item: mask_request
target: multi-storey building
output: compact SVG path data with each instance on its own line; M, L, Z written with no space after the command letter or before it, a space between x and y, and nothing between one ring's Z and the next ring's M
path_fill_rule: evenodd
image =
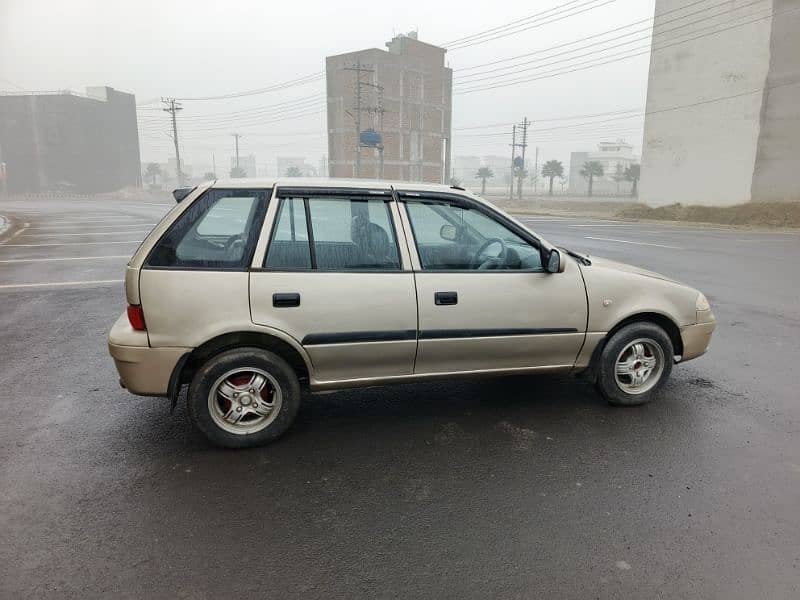
M443 183L450 179L452 80L452 70L444 64L445 49L418 40L415 32L394 37L387 45L387 51L375 48L326 57L329 174L334 177L383 178L397 180Z
M0 95L0 163L5 163L8 193L18 193L60 190L84 193L106 192L141 184L139 144L134 95L102 87L88 87L84 96L65 91Z

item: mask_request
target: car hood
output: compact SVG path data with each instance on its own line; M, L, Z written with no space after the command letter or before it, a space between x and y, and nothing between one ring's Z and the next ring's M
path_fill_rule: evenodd
M595 256L590 256L589 259L594 266L630 273L661 280L681 285L685 285L683 283L670 278L656 272L631 265Z

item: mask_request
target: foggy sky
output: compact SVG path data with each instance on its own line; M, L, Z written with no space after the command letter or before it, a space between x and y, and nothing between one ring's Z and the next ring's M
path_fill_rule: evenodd
M565 0L492 3L411 0L403 3L349 2L271 2L240 0L234 3L146 0L136 2L13 0L0 0L0 91L70 89L81 93L87 85L105 85L136 94L138 104L165 96L196 97L260 88L324 70L324 56L370 47L382 48L393 34L418 29L422 42L442 43L564 4ZM540 161L552 158L568 161L570 151L592 150L599 141L624 137L641 153L641 119L632 119L604 127L596 132L536 133L536 120L644 107L649 57L645 55L592 69L510 87L453 96L454 155L509 154L506 137L466 135L502 131L498 129L456 131L461 127L516 121L526 116L535 122L531 145L540 147ZM209 169L213 151L219 170L226 170L233 151L232 131L242 132L241 153L256 154L258 164L273 163L275 155L304 156L313 165L326 150L325 113L264 125L244 120L229 127L210 116L324 95L324 79L313 83L272 93L225 101L185 101L180 134L183 153L196 172ZM464 49L449 51L446 56L457 83L460 68L531 52L652 16L654 0L612 0L608 5L548 25ZM166 136L168 116L154 104L140 107L141 161L165 161L172 154L170 138ZM201 121L214 127L197 126Z

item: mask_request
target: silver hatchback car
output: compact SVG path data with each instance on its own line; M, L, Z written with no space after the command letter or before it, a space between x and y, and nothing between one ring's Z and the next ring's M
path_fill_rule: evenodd
M236 179L207 183L189 192L156 226L130 260L125 277L128 308L111 329L108 345L124 387L136 394L169 397L174 405L183 386L188 385L188 410L195 424L213 442L224 447L246 447L273 441L290 427L301 402L301 382L312 391L476 375L558 372L586 373L611 404L634 405L651 400L676 363L705 353L716 323L707 300L699 291L649 271L555 247L488 202L459 188L425 184L313 179L258 180Z

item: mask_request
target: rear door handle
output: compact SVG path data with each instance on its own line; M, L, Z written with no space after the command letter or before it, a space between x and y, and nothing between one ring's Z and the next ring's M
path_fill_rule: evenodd
M274 293L272 297L273 305L275 307L300 307L300 293Z
M457 292L450 291L452 292L435 292L435 305L456 305L458 302L458 297Z

